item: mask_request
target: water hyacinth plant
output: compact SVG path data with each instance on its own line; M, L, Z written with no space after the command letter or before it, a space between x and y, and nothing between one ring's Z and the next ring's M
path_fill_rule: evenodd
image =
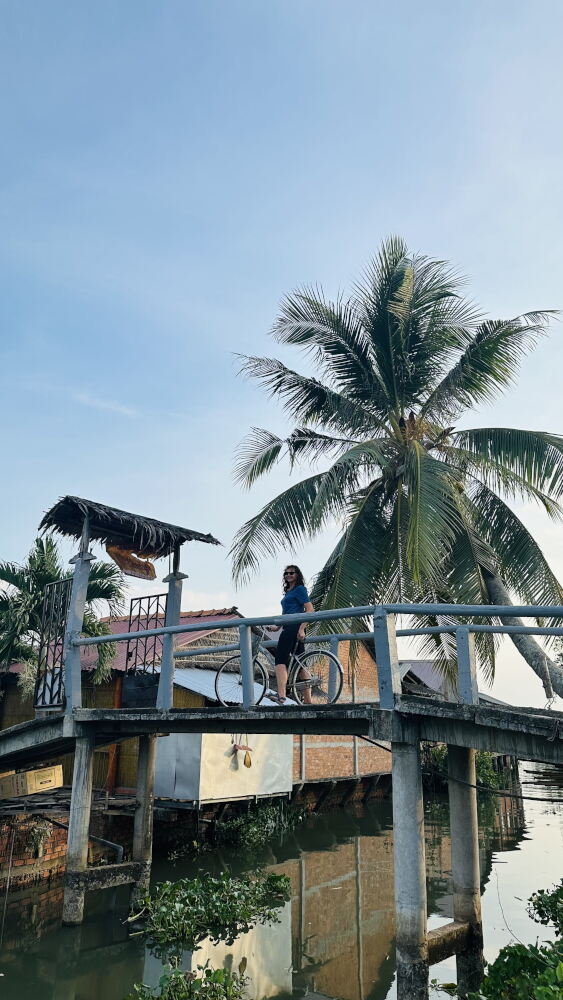
M231 944L238 935L247 931L255 924L278 921L277 911L290 897L290 882L286 876L273 874L237 877L225 872L217 877L205 875L160 883L148 891L142 900L140 909L129 917L129 923L140 924L140 929L133 932L145 935L151 943L162 948L179 947L193 950L200 941L207 937L214 941L224 940Z

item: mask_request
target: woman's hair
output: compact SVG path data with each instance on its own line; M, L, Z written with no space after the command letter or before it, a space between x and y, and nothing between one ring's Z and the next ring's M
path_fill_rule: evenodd
M304 578L302 572L299 567L293 564L291 564L285 567L284 573L288 570L296 570L296 578L294 586L305 585ZM284 575L282 578L283 584L283 590L286 594L290 588L290 584Z

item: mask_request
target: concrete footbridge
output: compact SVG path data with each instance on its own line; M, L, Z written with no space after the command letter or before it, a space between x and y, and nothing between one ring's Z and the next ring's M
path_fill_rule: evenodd
M233 642L205 649L207 653L239 654L243 701L238 707L173 708L174 664L198 652L182 651L175 659L175 640L179 635L202 629L199 624L179 624L183 575L179 566L180 545L191 540L215 543L215 538L67 496L47 514L41 525L80 539L71 583L47 593L35 697L35 719L0 732L0 770L29 766L74 752L63 921L70 925L82 922L85 891L129 882L136 896L149 884L151 861L156 736L175 732L226 733L238 732L357 735L385 743L392 754L398 1000L427 1000L429 964L456 953L459 983L466 989L477 989L482 968L482 936L475 759L477 749L553 764L563 764L563 713L484 702L478 694L475 636L478 632L563 636L563 607L382 604L271 618L240 618L217 622L217 628L232 630ZM261 705L255 703L253 636L266 625L305 621L318 633L307 637L308 644L327 644L336 655L340 641L369 641L375 652L379 700L368 703ZM163 626L89 638L81 635L92 556L88 548L92 539L129 551L172 556ZM88 866L88 840L92 798L94 750L133 737L140 737L132 861L95 868ZM82 705L81 648L134 641L153 637L162 641L156 703L152 708L89 708ZM420 751L422 741L447 743L454 894L454 920L438 930L428 932L422 777ZM433 635L447 634L453 650L450 700L402 694L396 636ZM416 627L419 616L437 621L435 626ZM413 623L409 629L397 628L398 615Z

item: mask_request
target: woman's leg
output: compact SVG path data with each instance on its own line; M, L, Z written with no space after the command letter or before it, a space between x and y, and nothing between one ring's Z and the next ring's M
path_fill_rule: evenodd
M302 695L302 700L304 704L312 704L311 685L307 685L303 688ZM310 680L312 675L307 669L302 667L298 674L298 680L301 681Z
M278 696L280 700L286 698L286 692L288 672L286 664L280 663L275 666Z

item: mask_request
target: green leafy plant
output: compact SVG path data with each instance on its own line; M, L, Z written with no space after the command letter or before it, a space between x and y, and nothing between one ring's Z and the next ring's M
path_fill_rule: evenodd
M245 813L217 825L216 832L216 843L231 847L252 848L261 846L269 839L282 835L297 826L304 818L307 810L289 805L284 801L276 803L262 804L255 806Z
M203 938L208 937L215 941L222 940L232 943L239 934L248 931L254 924L278 921L277 911L290 897L290 882L286 876L271 873L266 876L236 877L226 872L217 877L207 875L160 883L148 891L142 900L140 910L129 917L129 922L142 924L138 932L144 934L156 947L180 946L194 949Z
M443 744L422 743L422 765L426 775L434 785L440 786L447 783L448 773L447 746ZM493 765L493 754L485 751L478 751L475 758L476 766L476 778L477 784L494 789L501 787L502 783L502 775L496 772Z
M526 945L521 943L510 944L502 949L494 962L487 966L486 974L479 992L469 994L468 1000L560 1000L563 996L563 941L558 941ZM528 914L544 925L553 924L558 935L563 931L563 881L552 890L539 890L528 899ZM453 997L458 995L454 984L441 984L432 979L431 988L448 991Z
M214 969L198 966L197 972L185 972L176 966L166 965L157 988L153 989L143 984L135 984L132 992L125 1000L197 1000L244 1000L247 980L241 972L233 973L226 969Z
M528 913L535 921L545 925L552 924L555 928L556 934L559 936L563 934L563 878L559 884L551 890L546 890L540 889L529 898Z

